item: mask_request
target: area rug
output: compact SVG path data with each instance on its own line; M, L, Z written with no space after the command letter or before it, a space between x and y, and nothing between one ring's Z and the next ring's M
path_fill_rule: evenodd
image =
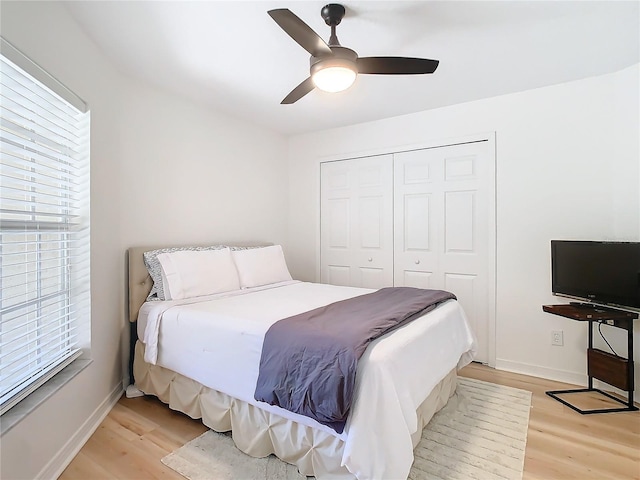
M456 393L445 407L433 417L423 432L421 440L414 451L415 460L408 478L414 480L470 480L520 480L522 476L531 398L531 392L476 380L459 377ZM208 431L162 459L163 463L190 480L299 480L307 478L299 473L296 467L283 462L272 455L265 458L254 458L246 455L235 447L229 435Z

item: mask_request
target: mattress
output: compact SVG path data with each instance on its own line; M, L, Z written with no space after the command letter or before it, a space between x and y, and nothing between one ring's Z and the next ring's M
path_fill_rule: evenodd
M144 359L147 364L161 367L260 410L322 433L341 442L340 465L357 478L404 478L408 474L413 458L414 438L422 427L417 412L420 406L430 394L452 371L469 363L475 353L475 339L460 305L454 300L445 302L429 313L372 342L361 358L358 369L353 407L344 431L341 435L311 419L253 399L263 339L268 327L278 320L333 302L371 292L367 289L300 282L286 282L266 288L253 289L194 300L171 302L149 302L143 305L139 317L139 337L144 345ZM370 434L375 424L375 435Z

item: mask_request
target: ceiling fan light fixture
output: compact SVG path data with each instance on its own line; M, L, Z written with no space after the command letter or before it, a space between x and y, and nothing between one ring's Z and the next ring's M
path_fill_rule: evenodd
M357 74L353 69L347 66L335 65L318 69L313 73L312 78L314 85L321 90L327 92L334 93L346 90L353 84L356 78Z
M353 50L338 45L336 46L331 46L332 56L311 57L310 75L313 83L317 88L326 92L335 93L348 89L354 83L358 73L358 69L356 63L358 56Z

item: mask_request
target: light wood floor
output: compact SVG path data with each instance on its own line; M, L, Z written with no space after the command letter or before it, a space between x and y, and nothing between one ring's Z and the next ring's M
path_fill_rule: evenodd
M546 395L544 391L571 388L569 385L517 374L499 371L477 364L472 364L462 369L459 375L532 391L532 400L524 469L524 480L563 480L567 479L586 480L640 479L640 412L628 412L586 415L581 415ZM145 397L130 399L123 397L117 404L61 476L61 480L80 479L126 479L130 480L165 479L185 480L184 478L159 462L162 457L203 433L207 429L200 422L173 411L154 398ZM601 402L600 395L579 404L583 408L591 408ZM569 399L574 403L586 394L573 394Z

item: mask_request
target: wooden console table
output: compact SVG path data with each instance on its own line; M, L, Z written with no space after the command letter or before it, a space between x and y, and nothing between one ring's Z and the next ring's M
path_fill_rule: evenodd
M589 323L587 358L588 374L588 388L565 390L547 391L546 394L581 414L589 414L638 410L633 401L634 391L633 333L633 321L638 318L638 314L624 311L586 304L565 304L561 305L546 305L542 307L545 312L579 321L585 321ZM593 348L593 323L599 324L601 323L626 330L628 341L626 359L598 349ZM557 395L562 394L582 393L580 392L596 392L624 405L624 407L584 410L574 406ZM608 393L593 387L593 378L595 378L627 392L628 398L626 402Z

